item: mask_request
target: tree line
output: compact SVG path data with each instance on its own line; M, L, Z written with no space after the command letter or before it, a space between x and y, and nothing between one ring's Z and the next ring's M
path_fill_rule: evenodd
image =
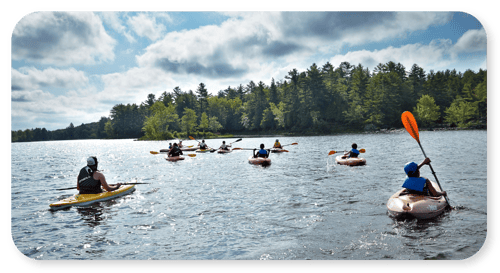
M427 73L415 63L408 72L402 64L391 62L377 65L372 72L360 64L356 66L344 61L336 68L328 62L321 67L313 64L305 71L292 70L280 81L271 80L269 86L261 81L233 87L229 86L212 96L202 82L196 90L183 91L177 86L170 92L164 91L158 98L153 94L149 94L146 100L139 104L117 104L111 109L109 117L101 117L100 121L75 127L72 123L65 129L50 131L38 129L12 131L12 141L27 141L100 138L134 138L146 140L160 140L176 138L186 139L190 135L209 137L215 134L254 133L307 134L327 134L403 127L400 118L402 111L412 111L417 121L427 127L448 126L485 128L487 109L487 74L485 70L460 72L450 70Z

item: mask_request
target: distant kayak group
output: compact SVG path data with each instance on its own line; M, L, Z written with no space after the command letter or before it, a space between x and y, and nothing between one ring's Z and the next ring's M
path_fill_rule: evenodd
M417 124L410 112L404 112L402 116L403 124L412 137L416 139L426 158L419 164L412 162L407 163L403 169L407 176L400 190L391 196L387 203L387 207L389 215L396 218L404 218L408 217L420 219L429 219L437 216L450 207L446 191L443 191L428 158L426 156L420 143ZM108 184L103 174L97 170L98 162L96 157L92 156L87 159L87 165L81 169L77 179L77 187L58 190L78 189L79 193L70 197L51 204L50 208L54 210L75 206L84 206L118 197L133 192L136 184L149 184L147 183L127 183L112 185ZM166 160L171 161L185 160L183 152L192 151L197 153L216 152L223 154L230 153L234 150L252 150L253 154L248 159L249 163L258 165L267 166L271 165L270 153L278 153L289 152L282 147L289 145L298 145L294 143L281 145L277 138L272 148L266 150L264 144L260 144L260 148L232 148L232 144L242 140L241 138L228 144L224 140L218 149L210 148L203 139L198 145L184 146L181 139L178 143L170 143L168 149L162 149L158 152L150 151L151 154L167 153ZM361 166L366 165L366 159L359 157L360 153L365 153L365 149L358 150L357 144L353 143L350 151L346 151L335 158L336 164L352 166ZM431 169L436 182L420 176L420 168L427 164ZM196 157L196 154L186 154L190 157ZM339 153L333 150L328 155ZM190 136L191 140L198 141Z

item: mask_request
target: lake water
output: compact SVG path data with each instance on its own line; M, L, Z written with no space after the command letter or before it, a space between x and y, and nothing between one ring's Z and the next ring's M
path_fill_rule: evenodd
M407 260L440 259L459 260L469 258L478 252L485 242L487 231L487 131L450 131L420 132L420 140L442 186L447 192L453 209L432 220L424 221L412 220L398 221L388 217L386 205L388 198L401 187L405 176L402 166L409 161L421 162L424 157L416 141L405 131L387 133L305 137L279 137L281 144L299 143L288 147L289 153L271 154L272 164L267 168L247 163L252 151L234 151L228 154L206 153L178 162L167 162L162 154L153 155L149 152L167 148L169 141L93 140L11 143L11 213L12 239L20 252L29 258L43 260L101 259L106 260L339 260ZM76 186L76 177L90 155L97 155L101 169L109 183L128 182L151 183L136 186L136 191L131 194L87 207L50 211L49 204L75 194L76 190L58 191L54 189ZM328 156L328 151L349 149L352 142L365 149L366 166L350 167L335 164L334 155ZM269 148L276 138L244 138L232 147L257 148L262 142ZM428 166L421 168L422 176L434 179ZM222 139L205 141L212 147L220 146ZM184 145L192 145L197 142L186 140Z

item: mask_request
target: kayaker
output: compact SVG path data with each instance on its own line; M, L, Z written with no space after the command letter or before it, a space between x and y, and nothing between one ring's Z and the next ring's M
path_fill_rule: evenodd
M175 157L181 155L183 155L182 151L179 147L177 143L174 143L172 148L168 153L168 157Z
M202 141L199 146L201 150L205 150L209 148L208 147L206 143L205 144L205 140L202 140Z
M274 142L273 148L280 149L282 149L282 147L278 139L276 139L275 144Z
M415 162L409 162L404 166L404 170L407 176L402 187L406 188L407 192L410 193L417 194L435 196L433 197L445 196L447 195L446 191L438 192L433 186L430 180L424 177L420 177L420 173L419 169L424 165L428 165L431 162L429 158L425 158L418 166Z
M264 144L260 144L260 149L256 154L257 149L254 149L253 152L253 156L254 158L259 157L267 158L269 157L269 153L267 149L266 151L264 148L265 147Z
M220 145L219 149L224 150L229 150L228 145L225 144L225 141L223 141L221 147Z
M351 151L347 152L346 152L342 158L357 158L360 152L357 149L357 144L355 143L353 143L351 147L352 147Z
M172 143L169 143L169 148L167 149L172 149Z
M179 146L179 148L183 148L182 140L179 140L178 148Z
M93 194L102 192L101 186L108 192L116 190L120 188L121 184L119 182L114 188L108 185L105 178L103 174L97 170L98 162L96 157L92 156L87 159L87 166L81 169L79 174L77 178L77 188L80 194Z

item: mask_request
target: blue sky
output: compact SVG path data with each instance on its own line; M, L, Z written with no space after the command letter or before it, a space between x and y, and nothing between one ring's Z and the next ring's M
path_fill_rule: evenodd
M177 86L184 91L195 90L202 81L212 95L230 86L246 85L251 81L270 84L272 78L279 82L293 68L303 72L315 62L319 67L329 62L336 68L343 60L355 65L360 64L372 71L377 64L392 61L402 63L408 71L413 64L419 64L426 72L453 69L458 71L486 69L486 32L481 23L472 15L462 12L291 12L238 12L88 12L42 11L33 13L26 12L24 17L18 18L11 34L11 130L43 128L50 130L65 128L71 123L75 125L98 121L101 116L109 116L111 108L117 104L142 103L151 92L158 97L163 91L171 92Z

